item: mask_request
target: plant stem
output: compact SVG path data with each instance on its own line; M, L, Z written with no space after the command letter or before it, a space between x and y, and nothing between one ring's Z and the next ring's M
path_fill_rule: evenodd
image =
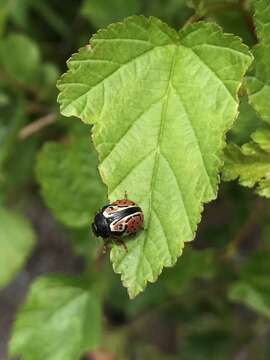
M24 140L30 136L55 122L56 119L58 114L56 113L50 113L34 121L20 130L18 137L20 140Z

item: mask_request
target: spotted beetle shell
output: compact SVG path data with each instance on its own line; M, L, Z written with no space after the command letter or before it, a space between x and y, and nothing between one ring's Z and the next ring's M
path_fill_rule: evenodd
M110 233L117 235L131 235L136 233L139 229L143 227L144 217L141 208L137 206L134 202L127 199L123 199L121 200L117 200L109 205L102 209L103 216L109 220L111 220L110 225Z

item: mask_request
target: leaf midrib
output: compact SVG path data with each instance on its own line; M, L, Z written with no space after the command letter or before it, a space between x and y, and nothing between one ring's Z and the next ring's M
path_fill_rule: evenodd
M149 203L149 209L148 211L149 215L147 225L145 229L145 235L143 238L143 243L140 249L140 258L138 262L137 261L136 272L140 266L143 256L145 257L148 262L152 272L153 277L153 270L151 264L148 260L146 256L145 247L148 236L149 230L149 225L151 222L153 209L154 193L155 185L157 176L157 172L161 154L160 147L160 143L163 136L163 132L165 121L168 105L169 96L171 80L174 74L175 65L176 61L176 55L178 51L178 47L176 45L172 58L171 65L169 73L168 82L164 96L164 103L162 108L160 125L157 140L157 145L156 152L154 160L154 165L152 173L150 188ZM170 250L168 240L164 230L164 237L166 241L170 255L172 250ZM161 223L162 230L163 228Z

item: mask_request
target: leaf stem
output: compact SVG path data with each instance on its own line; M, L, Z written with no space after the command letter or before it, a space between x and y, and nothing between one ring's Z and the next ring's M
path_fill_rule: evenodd
M30 136L55 122L56 118L57 120L57 113L50 113L34 121L20 130L18 137L20 140L24 140Z

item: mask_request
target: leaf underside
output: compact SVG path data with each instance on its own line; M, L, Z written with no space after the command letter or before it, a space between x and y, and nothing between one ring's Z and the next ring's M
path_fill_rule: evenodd
M185 242L193 239L203 205L216 197L219 178L218 174L221 163L221 153L224 146L224 136L236 117L238 104L237 93L246 70L252 61L247 49L236 37L223 33L215 24L197 23L178 33L157 19L140 17L127 18L123 23L114 24L96 34L91 40L89 45L83 48L68 61L69 70L59 81L61 112L67 116L77 116L87 123L94 123L93 134L94 142L99 154L101 176L108 188L110 200L123 197L124 191L143 208L145 219L145 230L127 242L128 252L117 246L112 247L111 256L114 270L121 275L123 283L128 289L130 297L134 297L145 288L147 281L154 282L165 266L172 266L182 251Z

